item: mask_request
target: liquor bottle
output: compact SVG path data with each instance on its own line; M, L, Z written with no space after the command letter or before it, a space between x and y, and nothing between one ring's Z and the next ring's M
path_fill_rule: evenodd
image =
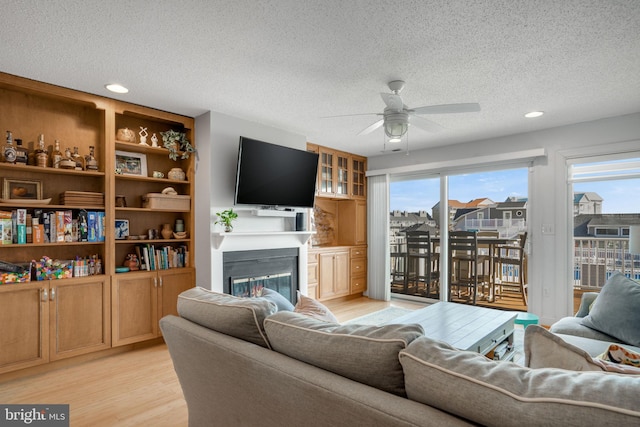
M84 160L77 150L79 150L77 146L76 146L72 155L72 157L75 163L75 170L84 170Z
M72 157L71 151L69 147L68 146L65 150L65 154L59 164L61 169L75 169L76 163L75 165L75 161Z
M15 163L16 159L16 151L14 146L13 145L13 137L11 131L7 131L6 144L4 148L4 161L7 163Z
M52 160L51 158L53 168L60 168L60 162L61 162L63 158L63 154L60 150L60 144L59 140L55 140L54 150L52 153Z
M22 145L22 139L15 138L16 146L16 161L14 162L19 163L25 165L28 163L28 149Z
M86 170L98 171L98 163L95 157L95 147L93 146L89 146L89 151L90 149L89 155L85 156L85 166Z
M38 141L38 148L34 151L34 155L35 165L39 167L48 167L48 153L45 148L44 135L40 133Z

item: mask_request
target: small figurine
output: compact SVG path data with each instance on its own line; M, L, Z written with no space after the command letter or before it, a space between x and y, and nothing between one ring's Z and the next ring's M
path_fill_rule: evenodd
M154 132L151 138L152 143L152 147L158 147L158 139L155 133Z
M148 145L146 141L148 135L147 128L140 126L141 131L139 132L140 138L139 146L140 145L144 145L148 146Z

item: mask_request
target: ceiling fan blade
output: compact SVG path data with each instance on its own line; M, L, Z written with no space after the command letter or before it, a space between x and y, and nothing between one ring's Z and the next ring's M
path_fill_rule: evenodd
M410 124L427 131L435 133L444 130L444 127L432 121L422 117L412 114L411 114L409 120Z
M449 104L426 106L410 109L409 111L415 114L442 114L455 113L478 112L481 110L479 103L459 103L457 104Z
M319 118L330 118L349 117L355 116L374 115L383 115L380 113L361 113L359 114L353 114L341 115L327 116L323 116Z
M404 105L402 99L399 95L386 93L380 93L383 100L389 109L396 111L403 111Z
M358 136L363 135L369 134L370 133L382 126L384 119L380 119L360 132L359 131Z

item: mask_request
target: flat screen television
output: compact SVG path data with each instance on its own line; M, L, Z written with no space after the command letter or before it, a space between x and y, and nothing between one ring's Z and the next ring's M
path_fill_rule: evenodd
M294 207L309 208L313 207L318 163L318 154L302 150L295 149L240 136L239 146L234 203L242 205L258 205L272 207Z

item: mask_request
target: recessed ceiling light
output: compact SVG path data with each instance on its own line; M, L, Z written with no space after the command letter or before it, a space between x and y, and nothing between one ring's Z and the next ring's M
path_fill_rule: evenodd
M121 85L117 84L108 84L104 87L108 90L112 92L119 93L121 94L128 93L129 90L125 87Z
M542 116L545 113L542 111L531 111L533 112L526 113L524 116L527 118L534 118Z

